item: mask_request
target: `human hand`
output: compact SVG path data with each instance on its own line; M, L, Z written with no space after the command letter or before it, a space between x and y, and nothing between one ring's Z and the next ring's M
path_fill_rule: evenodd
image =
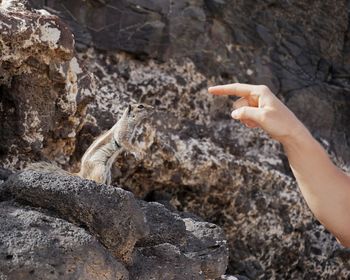
M287 141L291 138L296 137L301 130L305 130L304 126L290 110L273 94L267 86L235 83L234 84L222 85L211 87L208 89L209 93L216 95L232 95L240 97L234 104L235 110L231 113L231 117L242 122L248 127L252 128L259 127L263 129L273 138L283 143Z

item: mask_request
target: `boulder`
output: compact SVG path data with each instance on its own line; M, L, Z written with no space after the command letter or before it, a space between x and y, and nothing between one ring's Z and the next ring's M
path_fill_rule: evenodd
M154 202L150 202L138 201L145 214L150 230L150 234L137 242L136 247L136 263L131 269L130 274L133 279L160 279L164 278L171 279L216 279L225 273L228 261L228 249L224 234L221 228L211 223L206 222L195 216L186 216L186 214L175 211L171 211L161 204Z
M112 279L124 280L129 279L128 272L122 263L118 262L98 241L95 237L91 236L87 231L64 220L52 216L49 212L11 202L0 202L0 220L1 224L0 233L1 240L0 245L0 279L58 279Z
M57 274L68 279L96 279L83 274L70 274L76 269L80 272L80 263L73 258L73 263L67 263L56 250L59 243L51 241L51 233L54 237L57 233L46 230L37 235L31 233L32 228L49 228L40 223L53 220L62 222L51 226L62 234L62 239L71 237L71 231L64 235L66 228L73 228L77 231L82 231L89 238L108 253L111 264L116 263L115 270L109 271L109 263L105 264L101 261L100 267L107 266L105 273L97 267L95 271L96 278L105 277L109 280L110 275L116 275L115 279L134 279L160 279L166 277L170 279L216 279L225 273L228 261L228 249L226 240L222 229L215 225L204 221L197 217L171 210L156 202L137 201L131 193L116 187L97 184L74 176L64 176L45 172L25 171L13 175L4 183L0 187L0 201L12 201L17 201L2 218L6 225L1 233L5 236L9 235L12 239L6 245L5 253L14 251L22 257L21 261L25 262L25 258L32 258L29 254L21 255L18 248L11 246L12 243L21 244L23 235L33 235L32 241L39 244L44 238L45 248L31 248L35 253L47 259L42 265L50 267L47 263L60 268L52 271L38 269L35 274L35 263L29 262L24 269L22 265L15 265L11 262L4 262L5 269L3 275L20 279L28 279L20 277L44 277L47 273ZM22 213L22 208L31 210L30 214L24 216L21 221L31 226L22 228L23 234L11 235L11 227L15 227L10 221L11 212ZM85 257L96 254L92 251L82 250L77 246L79 234L75 233L76 239L67 244L66 250L77 256L83 253ZM23 204L41 208L40 218L32 218L38 212L33 208L24 207ZM61 269L66 269L68 274L60 274ZM91 260L93 262L98 260L99 255ZM48 252L52 253L51 258L47 257ZM1 202L7 206L11 202ZM51 216L46 219L46 215Z
M104 185L99 185L92 181L86 180L73 176L64 176L53 174L30 171L26 171L11 176L6 182L1 185L0 192L0 197L7 199L13 198L27 204L53 210L62 218L88 229L90 233L97 237L104 246L118 259L126 263L130 262L131 257L134 245L138 240L149 232L142 212L131 193L115 187Z
M44 10L33 10L26 0L19 1L0 1L0 123L0 159L8 168L22 168L24 162L28 162L42 158L55 156L58 162L65 163L75 144L75 134L81 118L85 116L86 103L91 100L94 88L93 79L79 64L75 55L73 35L66 24L60 19Z

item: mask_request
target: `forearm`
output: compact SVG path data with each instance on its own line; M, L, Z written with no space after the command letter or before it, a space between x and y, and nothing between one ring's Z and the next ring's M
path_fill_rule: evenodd
M232 95L242 97L235 104L235 110L231 113L232 118L242 121L249 127L259 127L265 130L269 135L283 144L289 160L292 169L302 193L304 196L308 205L318 220L326 226L345 246L350 247L350 178L333 164L325 151L296 117L266 86L235 83L233 84L217 86L209 88L209 92L216 95Z
M322 147L311 135L306 128L301 125L296 134L292 137L283 141L282 143L288 157L290 165L303 195L308 205L318 220L338 238L343 245L350 246L350 177L345 174L332 163L326 152Z

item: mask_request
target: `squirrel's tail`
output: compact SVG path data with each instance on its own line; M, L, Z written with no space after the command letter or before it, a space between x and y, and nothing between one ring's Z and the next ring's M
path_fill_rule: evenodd
M29 170L34 171L45 173L53 173L66 176L68 175L72 175L70 173L55 165L54 164L42 161L41 162L37 162L29 164L25 169L25 170Z

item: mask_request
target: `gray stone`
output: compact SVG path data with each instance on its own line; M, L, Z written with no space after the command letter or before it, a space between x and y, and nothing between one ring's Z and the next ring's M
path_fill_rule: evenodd
M131 190L140 197L150 197L157 192L169 198L169 203L181 210L192 212L209 221L219 225L224 229L230 250L228 273L241 275L254 279L260 277L268 279L275 275L282 278L307 278L315 279L318 274L327 279L336 275L346 278L348 274L347 262L337 257L329 259L328 256L341 249L333 237L320 225L316 223L306 205L294 181L289 175L288 166L280 146L259 130L250 130L232 121L229 115L233 104L230 98L213 98L206 92L207 78L197 71L192 62L188 61L182 64L171 62L159 64L152 61L140 62L121 54L106 56L90 51L86 63L92 65L96 71L102 67L107 71L98 81L100 98L98 103L90 105L90 112L99 122L100 127L107 128L109 124L99 117L99 112L116 100L121 104L130 98L143 101L149 104L156 105L159 110L151 121L151 126L144 129L144 137L136 138L148 154L142 161L135 160L133 156L125 154L118 157L114 166L114 182ZM118 70L117 65L123 65L123 76L114 75ZM111 115L117 114L122 106L120 108L110 107ZM329 267L321 273L318 267ZM323 248L320 255L317 250L312 248ZM311 244L306 247L302 244Z
M191 279L196 280L206 279L201 269L200 263L189 258L182 254L178 247L167 243L148 247L137 248L135 254L135 264L129 271L131 279L140 280L147 280L151 279L154 280L158 279L189 280Z
M129 279L128 272L124 266L119 262L93 237L83 229L76 226L64 220L56 218L44 213L39 212L35 209L8 202L1 202L0 205L0 279L71 279L115 279L124 280Z
M201 262L201 269L205 276L205 279L214 279L225 273L228 262L228 248L223 231L221 228L214 224L189 218L184 219L187 233L186 238L186 245L181 248L185 253L186 256L194 261L199 259Z
M130 271L132 276L136 279L143 279L147 275L152 275L151 279L161 279L163 272L166 279L215 279L223 274L226 270L228 259L228 248L223 231L216 225L202 221L197 217L181 217L179 213L173 212L167 209L161 204L153 202L149 203L140 201L141 206L146 216L148 224L151 230L149 235L142 239L137 243L136 260ZM171 266L168 264L174 262Z
M7 180L8 177L14 173L12 171L5 168L0 167L0 180L4 180L3 181Z
M92 181L86 180L73 176L60 176L55 174L32 172L34 171L26 171L13 175L1 186L0 195L3 199L14 198L24 203L55 211L61 217L76 224L87 228L90 233L97 237L102 244L119 260L128 263L130 260L134 245L139 239L148 233L148 228L145 222L144 216L141 210L138 206L134 197L131 193L112 186L103 185L99 185Z
M182 218L176 213L172 212L165 208L162 204L154 202L147 202L140 200L138 202L145 216L150 229L149 234L137 242L137 247L145 247L158 245L164 243L168 243L177 246L186 243L186 227L184 222Z
M203 221L192 216L170 211L161 204L153 202L136 201L131 193L111 186L101 185L73 176L68 176L30 171L25 171L11 176L6 182L0 186L0 200L14 199L22 204L27 204L49 210L53 213L79 226L86 228L91 235L96 237L116 259L126 263L132 279L160 279L164 275L168 275L170 279L214 279L221 276L226 270L228 259L228 248L223 232L218 226ZM98 276L101 272L96 272Z
M244 276L234 275L236 276L228 275L225 275L221 276L220 280L248 280L250 279Z

